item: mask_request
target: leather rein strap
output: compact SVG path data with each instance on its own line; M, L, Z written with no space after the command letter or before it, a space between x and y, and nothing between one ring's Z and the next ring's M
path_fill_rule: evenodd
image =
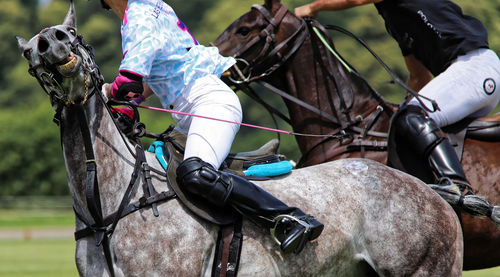
M306 24L302 19L301 26L292 34L288 38L281 42L273 48L270 47L276 43L275 36L276 30L289 11L286 6L282 5L273 17L266 8L260 5L253 5L252 9L260 12L266 19L270 23L263 30L248 43L247 43L240 49L236 50L233 56L238 60L241 55L249 50L259 42L264 39L265 43L257 56L249 61L244 60L246 65L257 64L262 68L266 68L266 70L256 76L251 76L252 72L249 72L250 76L244 78L242 71L237 65L232 66L236 70L236 75L242 80L236 80L232 79L231 81L236 84L249 83L270 75L284 64L300 47L305 40L308 34ZM295 42L292 48L287 51L284 51L293 39Z
M136 160L131 178L117 211L109 215L105 219L103 216L97 174L97 167L89 128L85 111L82 104L76 104L70 107L76 109L80 129L84 143L86 158L86 172L85 191L87 207L91 217L91 221L74 207L75 215L84 223L86 227L75 232L75 241L94 234L97 246L102 246L107 265L111 276L115 276L113 265L113 261L110 240L119 220L129 214L145 207L152 206L155 217L159 215L156 207L157 203L166 201L177 197L173 191L167 191L160 193L155 193L151 180L150 170L145 157L144 150L140 139L136 138ZM131 192L139 176L141 176L141 170L144 177L145 190L144 195L138 202L129 205L132 196Z
M309 34L306 21L301 19L301 25L296 31L267 54L270 44L275 42L275 31L289 10L283 4L273 17L266 8L260 5L253 5L252 9L258 10L270 24L261 31L259 35L254 38L242 48L236 51L235 58L239 57L264 38L266 42L263 48L257 56L252 61L246 62L249 66L255 64L257 60L266 61L278 60L269 66L269 63L259 64L259 68L266 64L270 67L262 74L245 78L236 64L234 67L241 80L230 80L241 89L245 87L244 91L261 104L264 103L253 91L248 84L257 81L258 84L288 100L342 127L339 129L349 130L355 133L382 138L388 138L386 133L368 130L355 126L360 120L349 121L348 124L344 124L334 116L319 109L289 94L260 79L270 75L284 64L302 45ZM271 114L275 114L287 122L291 120L280 113L276 113L275 109L270 109L268 105L264 105ZM295 42L288 53L282 54L280 51L284 46L289 44L295 38Z

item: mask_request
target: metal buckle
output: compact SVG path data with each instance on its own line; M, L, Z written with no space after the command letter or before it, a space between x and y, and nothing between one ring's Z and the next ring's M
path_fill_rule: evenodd
M281 215L277 215L273 220L275 223L274 227L271 228L270 231L272 237L275 241L277 244L281 245L281 241L278 240L276 236L276 231L277 227L283 219L289 219L295 221L307 229L304 232L304 234L308 234L311 229L311 225L297 217L285 214Z
M227 78L233 83L238 84L246 83L250 80L251 76L251 70L249 70L248 75L249 76L244 76L243 72L237 64L240 60L243 63L246 68L250 68L250 63L244 59L240 58L236 58L234 59L238 62L234 64L233 67L237 73L239 78L241 78L241 80L237 80L233 78L232 79L232 75Z

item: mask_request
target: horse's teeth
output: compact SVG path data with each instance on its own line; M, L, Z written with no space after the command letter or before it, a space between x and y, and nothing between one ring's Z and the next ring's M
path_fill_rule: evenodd
M64 64L59 66L60 69L63 70L68 70L72 69L75 65L77 61L77 58L73 56L74 57L68 57L69 61L68 62Z

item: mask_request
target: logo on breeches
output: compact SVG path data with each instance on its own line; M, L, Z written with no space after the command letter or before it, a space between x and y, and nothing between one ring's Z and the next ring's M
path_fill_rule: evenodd
M490 95L494 93L496 89L496 85L495 81L491 78L486 78L483 84L483 88L486 94Z

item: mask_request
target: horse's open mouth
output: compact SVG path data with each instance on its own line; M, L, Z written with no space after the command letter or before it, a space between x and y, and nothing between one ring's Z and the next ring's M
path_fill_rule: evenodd
M77 59L73 53L70 53L70 54L67 58L63 60L59 66L59 69L62 70L70 70L74 68L72 67L75 67L77 60Z
M72 53L70 53L70 55L66 58L61 61L58 65L58 70L62 75L67 76L73 75L78 67L80 59Z

